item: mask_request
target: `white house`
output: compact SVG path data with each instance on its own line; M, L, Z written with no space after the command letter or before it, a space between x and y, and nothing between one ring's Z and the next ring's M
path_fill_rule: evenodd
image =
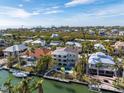
M14 45L7 48L3 50L4 54L4 56L15 56L20 54L26 50L28 48L23 44L19 44L21 45Z
M117 29L112 29L111 32L110 36L111 35L115 35L116 37L119 33L119 30Z
M64 66L73 65L73 67L78 60L78 54L74 52L74 51L67 48L59 48L61 49L56 49L56 50L52 52L52 56L54 60L58 62L58 64Z
M57 34L53 34L52 33L51 38L56 38L60 36Z
M82 51L82 47L81 43L71 41L67 41L69 42L66 42L66 46L70 48L71 48L79 53Z
M89 30L89 34L91 35L95 35L95 31L91 30Z
M92 74L98 74L99 72L99 75L112 76L114 76L116 71L113 69L113 67L115 64L115 62L114 62L112 57L108 55L104 54L106 53L99 52L98 52L91 54L91 55L88 60L89 68L89 72ZM98 67L98 64L102 64L100 65Z
M124 31L119 31L119 36L124 36Z
M6 34L3 34L4 37L8 36L6 37L12 37L14 35L10 34L4 33Z
M23 44L28 44L34 41L31 39L24 41Z
M32 43L32 45L34 45L45 46L46 44L46 42L47 41L38 39L36 40L30 43Z
M50 46L61 46L62 44L62 42L58 41L51 41L50 44Z

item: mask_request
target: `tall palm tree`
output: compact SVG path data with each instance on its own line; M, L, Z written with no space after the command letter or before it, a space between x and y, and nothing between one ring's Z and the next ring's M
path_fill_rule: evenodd
M46 55L46 56L41 57L37 62L36 67L37 71L41 71L42 70L44 72L48 70L50 66L51 61L52 63L52 58L51 57Z
M18 85L14 87L14 91L16 91L16 93L23 93L23 89L21 84L20 86L20 82Z
M124 80L124 58L121 63L121 67L123 71L122 72L122 76Z
M50 63L52 60L53 59L49 56L43 56L41 59L44 65L46 64L45 68L46 66L46 70L48 70Z
M7 67L10 68L13 66L13 61L14 63L15 57L13 56L9 56L7 59Z
M38 91L37 93L43 93L43 89L42 84L43 84L43 80L38 80L36 86L36 87Z
M115 73L115 77L118 77L117 72L120 67L120 65L118 61L118 59L115 55L114 59L115 65L114 64Z
M30 81L29 77L28 79L24 79L20 82L21 86L20 84L20 88L21 92L23 88L23 92L21 93L31 93L30 90L29 86L30 82ZM21 88L22 88L22 89L21 90Z
M10 77L4 84L5 88L6 87L8 91L8 93L14 93L13 88L13 86L11 82L12 80Z
M37 79L39 80L33 80L32 84L31 85L31 89L32 91L36 91L37 89L37 93L43 93L43 86L42 88L43 80L41 79Z
M88 74L88 61L86 56L84 54L81 59L81 66L82 64L81 68L82 66L82 71L81 71L84 75L85 71L84 73L85 69L87 74Z
M122 76L124 79L124 64L123 62L123 66L122 69L123 67L123 71L122 74L123 72Z

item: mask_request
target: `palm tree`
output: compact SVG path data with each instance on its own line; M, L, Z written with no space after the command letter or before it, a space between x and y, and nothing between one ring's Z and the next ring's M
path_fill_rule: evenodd
M38 80L33 80L31 85L31 89L32 91L36 91L37 89L37 93L43 93L43 89L42 84L43 84L43 80L39 78Z
M8 93L14 93L13 88L13 86L11 82L12 80L10 77L4 84L5 88L6 87L8 91Z
M30 81L29 77L28 79L24 79L19 83L21 84L19 90L20 88L20 91L24 91L21 93L31 93L30 90L29 86L30 82ZM23 89L24 90L22 90L22 89Z
M43 87L42 86L43 80L38 80L36 84L36 87L38 91L37 93L43 93Z
M118 58L116 57L114 57L114 61L115 63L114 67L115 71L115 77L118 77L117 72L120 67L120 65L118 61Z
M51 57L46 55L46 56L41 57L37 62L36 67L36 71L43 71L43 72L47 71L50 67L51 61L52 63L52 58Z
M10 68L11 68L15 59L15 57L13 56L9 56L7 59L7 67Z
M20 82L18 85L14 87L14 91L16 91L16 93L23 93L23 89L21 84L20 86Z
M86 74L88 74L88 60L86 56L84 54L81 59L81 66L82 64L81 68L82 66L82 71L81 71L83 75L85 72L86 69Z
M121 67L123 71L122 72L122 76L124 80L124 60L123 58L121 65Z
M122 76L124 79L124 62L123 60L122 69L123 67L123 72Z
M41 58L41 62L42 61L46 68L46 70L48 70L50 63L52 60L51 56L44 56ZM46 64L46 65L45 66L45 64Z

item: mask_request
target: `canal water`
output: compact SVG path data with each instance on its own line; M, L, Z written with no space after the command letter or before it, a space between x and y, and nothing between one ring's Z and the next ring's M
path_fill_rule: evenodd
M67 84L63 83L50 80L46 80L46 78L43 83L43 85L44 93L94 93L94 92L89 91L87 87L82 85L76 84ZM15 78L12 74L4 70L1 70L0 73L0 82L1 86L8 78L8 77L12 77L13 79L13 81L14 83L20 81L20 79L19 78ZM111 93L109 92L102 92L105 93ZM37 77L33 77L36 79L37 79Z

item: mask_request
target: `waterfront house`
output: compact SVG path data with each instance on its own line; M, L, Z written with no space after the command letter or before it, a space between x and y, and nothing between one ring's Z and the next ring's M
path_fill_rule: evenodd
M24 66L32 66L36 65L36 61L42 57L42 56L46 56L49 55L50 57L51 53L51 50L44 48L35 48L37 49L32 50L34 51L28 50L23 53L24 54L20 56L21 59L26 62L26 65Z
M54 32L51 36L51 38L56 38L60 36L58 34L54 34Z
M96 52L96 53L91 54L88 60L89 68L89 73L92 74L97 74L105 76L113 76L117 73L116 72L113 68L113 67L115 64L115 62L114 62L112 57L108 55L107 55L104 53L100 52Z
M23 54L26 56L33 58L38 59L43 56L50 55L51 55L51 50L50 49L42 48L37 48L32 51L28 50Z
M51 56L51 50L44 48L35 48L37 49L32 50L34 51L28 50L23 53L24 54L19 57L27 63L26 67L27 66L31 66L35 64L37 60L41 58L43 56L48 56L46 55Z
M65 43L65 45L73 50L74 50L79 53L83 52L82 51L82 47L81 43L76 42L72 41L69 41Z
M44 46L46 45L46 41L44 40L38 39L30 43L33 45Z
M119 54L120 52L123 53L124 53L124 42L118 41L113 45L111 46L114 47L115 51L114 52L115 54Z
M4 56L16 56L22 53L26 50L27 50L27 47L23 44L19 44L21 45L14 45L7 48L3 50L4 54Z
M75 64L78 60L78 53L77 53L73 50L66 47L65 48L61 48L57 49L56 50L52 52L52 56L55 61L58 62L59 65L64 66L71 66L69 65L74 66Z

